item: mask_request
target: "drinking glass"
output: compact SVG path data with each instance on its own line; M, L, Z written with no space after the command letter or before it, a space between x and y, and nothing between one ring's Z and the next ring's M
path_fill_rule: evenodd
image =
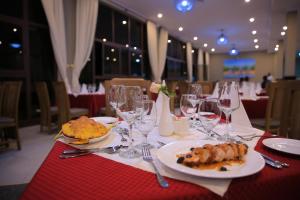
M198 100L196 96L197 95L189 94L184 94L181 96L180 105L180 109L184 116L190 118L195 115L197 108Z
M196 95L199 100L202 96L202 86L199 84L190 84L188 88L188 94L192 94Z
M211 138L213 138L211 132L214 127L218 124L221 118L222 111L219 109L218 104L218 99L213 99L209 98L211 99L201 99L199 100L198 115L199 120L208 137Z
M127 150L126 151L122 151L120 152L120 156L126 158L136 158L140 156L140 153L133 147L132 142L132 131L133 125L139 115L139 110L137 109L141 109L138 106L142 100L142 91L140 87L136 86L124 86L119 88L119 100L120 98L123 103L121 104L117 104L116 112L118 116L120 116L123 120L127 122L129 126L129 146Z
M120 94L120 88L123 86L121 85L112 85L109 91L108 100L109 98L109 103L115 111L119 103L121 105L124 101L124 99L119 97L123 97Z
M145 146L151 147L151 146L147 141L147 137L150 131L155 127L157 114L155 102L151 100L143 100L142 102L143 110L139 120L136 122L136 126L138 130L142 133L145 139L144 140L141 144L136 145L137 148L141 149Z
M238 109L240 105L240 101L238 84L237 84L234 82L225 82L221 90L220 96L219 97L218 106L223 113L225 114L226 120L226 131L223 137L223 140L230 140L229 129L229 118L233 111L237 110Z

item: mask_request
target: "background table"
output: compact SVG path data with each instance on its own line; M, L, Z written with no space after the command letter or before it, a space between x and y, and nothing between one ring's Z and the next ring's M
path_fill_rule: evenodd
M105 107L105 94L81 94L83 95L79 95L76 97L73 95L69 95L71 107L86 108L89 110L89 116L91 117L96 116L100 114L100 110Z
M300 192L299 188L300 182L300 157L279 153L263 147L261 138L256 147L256 150L272 157L289 163L290 167L279 170L267 166L260 172L254 175L233 180L228 190L223 198L202 187L189 183L167 178L170 184L169 189L164 189L159 186L157 182L154 174L94 155L90 155L73 159L67 159L63 160L58 158L59 154L65 149L71 147L60 142L56 143L46 159L27 187L21 198L22 200L37 199L61 199L65 200L72 199L99 199L103 200L108 199L112 200L117 199L124 199L128 200L139 199L186 199L250 199L300 199Z

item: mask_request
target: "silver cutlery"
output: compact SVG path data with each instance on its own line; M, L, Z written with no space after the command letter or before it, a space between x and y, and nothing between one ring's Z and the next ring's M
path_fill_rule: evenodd
M150 163L153 167L155 171L157 179L161 187L166 188L170 187L169 186L168 182L164 179L164 177L160 174L153 161L153 159L151 155L150 151L148 147L143 147L142 150L143 160Z
M121 128L117 128L116 132L121 136L121 142L127 142L127 140L124 136L123 132Z
M279 137L276 135L267 136L263 135L257 135L247 136L235 135L238 137L243 140L248 141L250 141L257 137L267 137L265 138Z
M275 160L268 156L261 153L260 153L263 157L264 159L269 160L274 163L283 166L281 167L286 167L286 168L290 166L288 163L283 162L276 160Z
M275 168L279 169L283 168L282 165L278 164L277 164L274 162L270 160L266 159L265 160L266 164L267 164Z

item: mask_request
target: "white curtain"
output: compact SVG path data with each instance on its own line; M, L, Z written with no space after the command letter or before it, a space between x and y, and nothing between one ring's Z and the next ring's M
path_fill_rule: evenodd
M157 82L161 82L161 77L164 70L166 58L167 48L168 37L168 33L165 29L161 28L160 29L158 34L158 29L156 25L152 22L151 21L147 21L147 34L148 50L149 58L153 76L154 81Z
M167 52L168 38L168 33L165 29L161 28L160 28L158 48L157 53L158 51L158 67L157 72L158 70L158 76L159 80L161 79L164 69L165 65Z
M206 75L208 82L210 79L210 54L207 52L205 52L205 59L206 71Z
M198 50L197 62L198 74L198 80L203 81L203 70L204 72L203 67L204 63L203 50L199 49Z
M63 1L61 0L51 0L53 1L46 0L42 0L42 4L44 8L47 18L50 29L50 33L54 54L59 71L61 77L65 83L66 88L68 93L72 92L71 91L67 75L67 57L66 40L66 36L64 18L64 10Z
M192 55L192 46L190 42L186 43L186 50L187 64L188 80L190 82L194 81L193 80L193 70Z
M88 60L91 52L94 41L96 26L97 22L98 8L98 0L76 0L76 19L75 42L74 63L72 66L72 82L71 80L72 88L72 92L76 93L80 93L80 87L79 78L81 72Z

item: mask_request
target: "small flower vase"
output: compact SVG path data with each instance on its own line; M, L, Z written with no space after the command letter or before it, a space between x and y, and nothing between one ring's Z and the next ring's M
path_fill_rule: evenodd
M159 134L162 136L168 136L172 135L174 131L173 122L172 116L170 110L170 98L162 92L160 92L157 99L158 109L157 116L158 114L158 126Z

